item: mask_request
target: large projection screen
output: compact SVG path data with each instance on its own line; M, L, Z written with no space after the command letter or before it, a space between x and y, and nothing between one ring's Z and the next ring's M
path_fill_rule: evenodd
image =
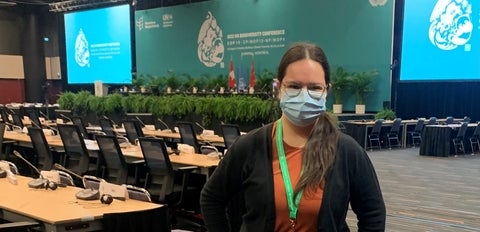
M401 49L400 74L400 81L451 81L480 80L480 47L479 24L480 2L463 0L452 1L448 0L428 1L405 0L404 4L403 19L403 29Z
M66 56L68 84L87 84L99 81L110 84L127 84L131 83L132 77L132 64L130 14L130 6L127 4L98 9L68 13L64 14L65 28Z

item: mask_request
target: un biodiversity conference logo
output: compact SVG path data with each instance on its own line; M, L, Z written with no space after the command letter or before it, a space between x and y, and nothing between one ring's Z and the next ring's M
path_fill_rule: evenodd
M88 42L84 33L82 29L81 28L76 38L75 45L75 60L77 64L81 67L90 66L89 63L90 54L88 46Z
M442 50L452 50L468 43L471 37L473 29L473 24L471 20L472 8L471 4L466 0L439 0L435 5L430 18L429 39L432 44Z
M225 48L222 40L223 36L222 33L222 29L219 27L215 18L210 11L207 15L200 29L197 42L198 44L198 58L204 65L208 67L212 67L219 63L223 61Z

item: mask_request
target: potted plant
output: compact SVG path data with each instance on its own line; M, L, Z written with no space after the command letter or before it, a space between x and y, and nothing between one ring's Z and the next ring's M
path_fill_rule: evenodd
M385 108L384 109L376 113L374 117L376 119L394 120L396 118L396 114L393 110Z
M371 84L376 76L378 75L378 71L364 71L362 72L355 72L353 73L350 81L351 81L351 85L350 85L355 94L356 98L356 105L355 110L356 114L364 114L365 112L365 99L369 93L373 91Z
M331 75L331 82L332 86L331 88L334 96L333 113L338 114L343 112L343 103L342 101L344 93L347 91L350 85L350 76L352 75L343 68L344 67L338 66L333 71Z

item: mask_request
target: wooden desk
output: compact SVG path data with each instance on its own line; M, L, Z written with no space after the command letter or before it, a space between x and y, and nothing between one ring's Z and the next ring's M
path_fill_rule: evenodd
M68 231L74 228L80 229L74 231L93 231L105 229L102 222L104 215L141 212L148 212L157 213L162 210L165 214L165 218L158 218L158 221L153 221L150 223L162 223L162 228L168 228L169 223L166 214L167 209L161 205L152 203L134 200L124 200L126 201L115 200L109 205L102 204L99 200L89 201L77 200L74 195L81 189L73 187L58 188L54 190L37 189L29 188L27 184L31 179L26 177L16 176L18 183L17 185L10 184L6 178L0 179L0 206L2 218L11 221L37 221L42 223L44 231Z

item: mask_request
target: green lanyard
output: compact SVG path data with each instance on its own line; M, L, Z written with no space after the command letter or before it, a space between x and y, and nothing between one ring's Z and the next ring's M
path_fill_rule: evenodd
M293 198L293 190L289 174L287 160L286 162L285 152L283 144L282 133L283 135L282 126L282 122L280 118L277 122L276 135L276 141L277 149L279 160L281 172L285 187L287 199L288 207L289 207L290 215L291 222L296 220L297 213L298 207L303 191L300 191L297 195L294 203Z

